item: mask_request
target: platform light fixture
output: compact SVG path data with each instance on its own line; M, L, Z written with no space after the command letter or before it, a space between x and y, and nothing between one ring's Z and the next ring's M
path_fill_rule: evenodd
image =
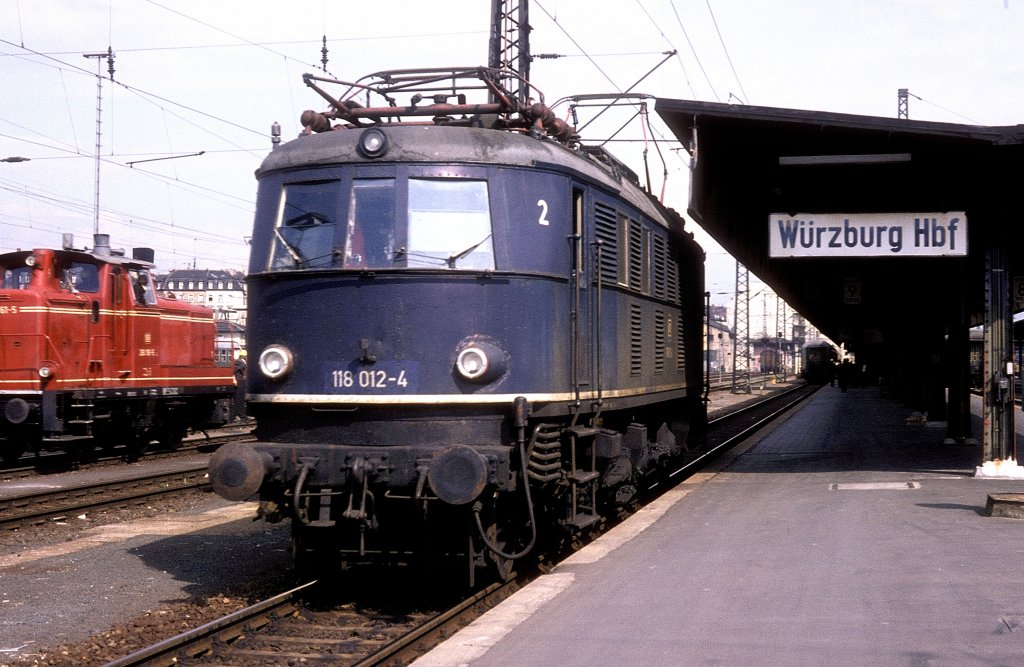
M886 153L882 154L817 155L783 156L778 157L780 166L808 166L831 165L872 164L901 163L911 162L911 153Z

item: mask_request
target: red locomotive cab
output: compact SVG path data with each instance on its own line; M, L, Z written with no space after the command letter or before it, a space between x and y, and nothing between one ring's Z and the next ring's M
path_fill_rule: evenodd
M0 458L11 459L25 450L60 446L86 439L126 444L140 452L152 438L174 447L189 428L202 428L226 421L234 388L233 369L214 362L215 326L210 309L156 296L152 257L130 258L110 249L106 237L99 235L94 250L40 249L0 254L0 451Z
M59 343L47 334L50 323L49 297L57 291L52 287L53 271L53 252L45 250L10 252L0 256L0 264L3 274L3 283L0 292L0 389L6 392L40 391L55 377L64 371Z

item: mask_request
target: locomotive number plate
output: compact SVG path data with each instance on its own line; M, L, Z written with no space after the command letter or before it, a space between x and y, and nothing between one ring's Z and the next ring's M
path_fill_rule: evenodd
M324 368L324 388L331 393L410 393L418 390L418 366L417 362L399 361L378 361L369 365L354 363L344 366L331 365Z

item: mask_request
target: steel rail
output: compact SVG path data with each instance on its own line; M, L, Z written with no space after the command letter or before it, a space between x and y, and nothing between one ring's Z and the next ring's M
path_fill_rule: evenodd
M428 621L382 647L374 653L355 663L353 667L379 667L383 665L403 665L422 654L425 646L434 646L468 623L465 615L479 616L526 585L531 577L524 576L508 582L494 583L462 601L450 609L440 613Z
M76 470L89 469L126 463L127 457L124 451L111 450L111 452L88 457L84 460L75 458L66 451L44 451L36 455L26 454L17 462L0 466L0 475L6 480L37 476L42 471L59 471L74 466ZM251 433L234 433L230 434L219 434L191 437L185 440L180 447L173 449L155 449L148 451L132 462L158 460L178 457L184 454L193 453L208 448L215 448L228 442L253 440ZM31 460L31 464L24 463Z
M764 408L765 404L783 400L796 394L795 398L756 422L718 444L712 447L693 460L688 462L673 472L668 474L666 478L671 479L693 468L702 462L709 462L776 419L796 405L817 392L821 388L808 385L801 385L728 413L708 422L710 427L723 424L751 411Z
M214 646L217 642L227 645L246 635L271 625L272 621L297 613L292 603L300 593L312 587L317 582L311 582L167 639L108 663L105 667L168 666L185 663L190 660L231 659L230 649L223 655L217 655ZM527 584L537 573L522 575L511 581L492 584L433 617L354 663L355 667L375 667L407 664L449 637L468 623ZM801 385L775 394L753 404L743 407L711 421L709 425L724 424L757 409L764 410L766 403L785 402L770 413L669 475L675 477L697 466L703 465L777 418L815 392L816 388Z
M107 663L105 667L132 667L140 665L175 665L179 663L179 653L186 652L188 657L197 657L211 650L215 641L230 642L233 637L241 636L256 626L265 625L268 621L260 624L259 619L265 619L273 614L279 617L296 612L292 603L300 593L309 589L316 584L315 580L265 600L159 642Z
M28 524L38 524L48 519L82 511L123 504L167 494L209 486L206 462L178 469L144 476L21 495L0 500L0 526L9 530Z

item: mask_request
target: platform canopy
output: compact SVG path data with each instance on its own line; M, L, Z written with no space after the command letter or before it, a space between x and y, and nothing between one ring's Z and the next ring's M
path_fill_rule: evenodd
M692 168L689 213L719 243L829 337L856 352L866 346L899 343L893 350L912 347L915 336L920 344L937 344L948 327L982 324L986 303L986 264L994 247L1005 253L1012 289L1024 290L1020 240L1024 235L1021 184L1024 173L1024 126L988 127L786 109L660 99L655 109L691 154ZM1016 303L1010 294L1011 308L1021 310L1020 294Z

